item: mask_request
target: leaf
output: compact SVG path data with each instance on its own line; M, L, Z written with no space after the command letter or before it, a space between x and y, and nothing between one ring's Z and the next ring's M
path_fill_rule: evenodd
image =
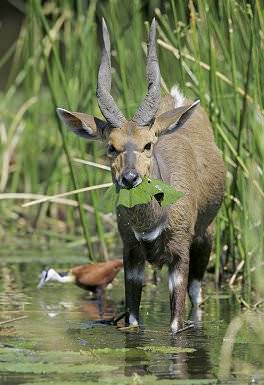
M127 207L131 207L130 204L130 190L125 189L121 189L119 193L118 199L117 202L117 206L122 205Z
M176 190L174 187L160 180L156 179L154 180L152 180L152 182L159 191L161 193L163 193L163 198L162 198L160 203L162 207L166 207L169 205L174 203L184 195L184 193Z
M146 204L150 202L153 197L150 192L148 188L148 181L144 179L141 184L134 188L128 190L126 189L121 189L119 195L118 204L131 208L132 207L139 204Z
M104 196L105 207L110 208L111 211L115 211L114 210L117 205L118 195L116 188L116 187L114 184L108 188L105 193Z
M171 204L175 203L177 200L183 196L183 193L178 191L172 186L162 181L157 179L152 179L144 178L142 182L137 186L133 188L129 189L122 189L118 192L114 185L109 188L105 194L105 200L108 206L110 204L112 208L116 207L120 205L130 208L142 204L146 204L150 202L153 198L157 199L162 207L166 207Z

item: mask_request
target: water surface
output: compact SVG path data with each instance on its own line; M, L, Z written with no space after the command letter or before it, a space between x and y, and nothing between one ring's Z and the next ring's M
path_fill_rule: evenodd
M114 283L113 288L106 293L104 304L100 304L86 292L70 284L49 284L40 290L36 289L39 272L48 264L62 271L75 264L85 262L84 258L74 256L67 258L49 254L49 256L1 258L0 273L0 321L26 316L26 318L0 326L0 385L33 384L140 384L205 384L228 383L237 384L264 383L263 370L264 345L263 335L256 335L256 330L246 324L239 329L233 344L230 336L225 336L229 324L234 318L244 314L231 291L217 291L209 281L205 289L207 299L201 311L195 315L196 327L173 337L169 331L169 304L165 270L161 277L161 283L156 287L151 284L145 286L142 301L142 324L139 332L127 332L118 330L115 326L100 322L100 313L104 311L104 319L108 320L123 312L124 293L122 272ZM258 324L264 320L262 316L255 313L254 318ZM225 378L218 382L219 366L221 373L225 372ZM187 317L190 310L187 305L186 311ZM221 351L224 342L225 350ZM42 260L35 264L34 260Z

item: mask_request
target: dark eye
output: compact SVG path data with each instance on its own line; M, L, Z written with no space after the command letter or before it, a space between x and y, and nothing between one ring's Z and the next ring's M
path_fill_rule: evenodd
M148 143L144 146L144 150L151 150L152 143L150 142Z
M108 146L107 153L108 155L113 156L117 154L118 152L116 148L111 144Z

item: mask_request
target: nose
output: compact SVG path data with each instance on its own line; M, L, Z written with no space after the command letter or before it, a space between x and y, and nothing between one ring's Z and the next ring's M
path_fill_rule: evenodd
M122 183L126 188L130 188L135 187L138 183L139 179L139 175L135 169L129 169L131 170L124 171L122 175Z

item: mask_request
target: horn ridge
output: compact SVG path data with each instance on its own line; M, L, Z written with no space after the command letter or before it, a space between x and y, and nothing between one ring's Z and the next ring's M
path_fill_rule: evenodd
M110 39L108 29L104 18L102 18L102 27L103 43L101 57L101 62L99 68L98 74L97 89L96 93L99 107L102 114L111 126L116 127L121 127L126 120L122 113L119 109L115 103L113 98L110 93L111 91L111 62Z
M156 47L156 21L153 17L149 33L148 43L147 64L147 70L148 90L146 95L142 103L134 115L132 120L138 124L142 126L148 125L152 122L155 115L159 107L160 101L160 75L159 64L157 56Z

